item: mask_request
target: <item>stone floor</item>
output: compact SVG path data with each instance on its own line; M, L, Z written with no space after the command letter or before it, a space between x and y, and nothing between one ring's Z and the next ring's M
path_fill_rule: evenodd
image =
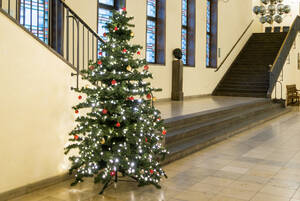
M155 103L155 107L157 107L161 112L164 119L175 117L188 114L201 112L215 109L225 107L232 106L238 104L246 103L261 99L263 98L242 97L238 97L218 96L202 96L204 97L192 98L188 98L183 101L159 101Z
M103 196L97 195L101 187L89 181L74 187L69 186L71 180L24 196L13 200L16 201L101 201L188 201L296 201L300 201L300 112L293 112L284 116L242 133L222 142L200 151L180 160L174 162L164 167L169 177L162 182L162 189L159 190L151 186L138 188L135 183L130 183L120 182L117 189L111 188L106 191Z

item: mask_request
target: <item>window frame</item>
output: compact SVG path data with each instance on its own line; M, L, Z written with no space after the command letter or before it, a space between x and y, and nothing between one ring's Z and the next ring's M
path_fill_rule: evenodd
M146 38L145 39L146 42L145 55L147 61L147 32L148 20L154 22L155 22L155 57L154 62L150 62L148 61L146 62L150 64L165 65L165 57L166 37L166 0L156 0L156 13L155 17L149 16L148 15L148 0L146 0L146 35L145 33Z
M183 25L183 18L182 14L181 15L181 49L182 47L182 32L184 28L186 31L186 62L184 65L184 66L189 67L195 67L195 51L196 53L195 44L195 36L196 30L195 26L196 22L196 12L195 7L196 9L196 4L195 0L186 0L187 2L187 21L186 25ZM182 13L183 10L183 0L181 0L181 13Z
M97 0L97 33L99 33L99 10L100 8L105 9L110 11L117 10L122 9L120 8L126 7L126 0L114 0L114 4L113 6L105 4L99 2L99 0Z
M218 45L217 41L218 33L218 0L211 0L206 0L206 7L208 1L210 2L210 21L209 19L210 27L209 32L207 31L207 27L206 28L206 46L207 44L207 37L208 35L210 40L209 43L209 61L208 65L206 61L207 57L207 49L206 52L205 62L206 68L217 68L217 53ZM207 26L207 20L206 21L206 26ZM207 13L207 8L206 11Z

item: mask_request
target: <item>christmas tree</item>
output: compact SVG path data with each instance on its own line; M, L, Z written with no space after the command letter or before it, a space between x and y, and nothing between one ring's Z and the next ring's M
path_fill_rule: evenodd
M163 146L162 141L166 132L160 115L160 111L154 108L153 102L155 98L152 93L162 89L151 88L150 83L143 80L153 78L145 59L141 59L140 56L142 47L138 45L130 45L129 42L135 35L130 28L135 26L129 23L133 18L128 16L125 8L118 12L114 12L110 22L106 26L107 31L103 36L106 42L100 47L98 60L95 63L90 61L89 68L81 72L83 80L86 80L92 84L75 90L77 92L81 94L77 97L81 102L72 108L77 116L75 128L70 133L69 145L65 149L67 155L70 150L75 150L75 154L69 157L72 164L70 170L70 174L75 173L76 178L72 185L82 182L84 177L94 177L94 183L103 183L104 186L100 194L110 183L118 181L118 174L136 180L140 186L152 184L159 188L159 184L162 177L166 176L159 162L163 159L167 152Z

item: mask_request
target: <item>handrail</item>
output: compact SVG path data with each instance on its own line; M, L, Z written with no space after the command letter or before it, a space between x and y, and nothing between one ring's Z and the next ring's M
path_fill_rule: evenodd
M87 68L90 60L94 60L98 58L99 46L106 42L86 23L62 0L48 0L48 2L39 0L36 3L31 0L24 1L18 0L0 0L0 11L6 13L10 19L27 30L30 34L56 53L60 55L72 68L76 70L76 73L70 74L77 77L76 87L78 88L79 74L81 69ZM36 15L33 14L33 10L37 10ZM33 3L38 4L34 8Z
M294 21L282 45L279 51L273 64L270 69L269 74L270 79L269 80L269 88L266 96L270 98L273 90L281 71L282 71L283 68L287 58L295 40L297 35L300 30L300 16L297 16Z
M96 37L97 37L98 40L102 42L100 43L105 43L105 41L100 37L99 36L96 32L89 27L89 25L88 25L70 8L63 0L59 0L64 6L65 8L69 10L76 19L80 21L79 22L85 26L86 29L87 27L87 31L88 30Z
M221 63L217 68L215 71L216 72L220 69L231 54L235 48L244 36L251 26L253 24L254 20L252 20L248 26L246 28L242 34L234 45L228 53Z

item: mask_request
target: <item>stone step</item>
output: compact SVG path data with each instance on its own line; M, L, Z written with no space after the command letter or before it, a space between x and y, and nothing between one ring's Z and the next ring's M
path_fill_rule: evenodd
M259 106L246 108L243 109L232 113L228 113L224 116L225 115L217 115L212 119L208 119L205 121L199 121L184 124L184 127L180 128L178 128L175 130L168 131L168 135L166 137L165 141L166 145L171 145L187 138L190 137L197 135L202 135L202 136L225 127L228 125L232 124L233 122L237 122L241 116L250 116L256 114L260 112L265 112L271 110L275 107L278 107L278 105L270 104L264 104Z
M267 99L257 99L259 100L252 101L248 103L243 103L232 106L206 111L187 115L176 117L171 118L167 119L164 121L166 126L168 130L168 136L170 133L170 131L179 129L181 128L190 126L196 123L197 124L209 121L214 120L216 116L221 117L227 116L236 113L243 111L243 110L260 106L267 104L269 104L269 100Z
M254 113L249 112L249 114L245 113L234 120L229 124L218 127L210 132L207 132L204 136L202 132L191 137L186 138L179 140L175 143L171 144L166 143L166 147L167 147L170 153L167 157L163 162L165 164L181 158L208 146L216 143L226 139L229 137L239 133L250 128L254 127L267 121L275 118L287 113L291 111L291 109L287 109L273 106L271 110L261 110L261 112L257 111Z

